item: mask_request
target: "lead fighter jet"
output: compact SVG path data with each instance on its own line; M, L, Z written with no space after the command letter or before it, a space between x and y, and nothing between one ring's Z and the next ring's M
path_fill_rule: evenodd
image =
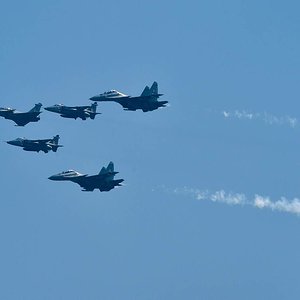
M89 106L76 106L72 107L66 106L62 104L56 104L52 106L48 107L45 107L44 109L51 112L58 113L63 117L66 118L75 118L73 119L82 118L80 119L85 120L88 118L95 119L96 114L101 114L96 112L97 107L97 103L96 102Z
M78 184L83 188L82 191L93 191L94 189L98 189L102 192L105 191L109 191L115 187L120 186L124 179L120 179L114 180L114 176L120 172L114 172L114 165L111 161L106 168L102 167L101 171L97 175L93 175L89 176L86 174L82 174L76 171L72 170L65 171L61 173L54 175L50 176L48 179L56 181L71 181Z
M158 94L158 86L157 82L154 82L150 89L147 85L140 96L133 97L122 93L115 90L113 90L91 97L90 100L95 101L111 101L116 102L123 106L124 110L134 111L140 108L144 112L152 111L157 109L161 107L165 107L168 101L157 101L158 98L164 94Z
M5 119L9 119L13 121L18 125L15 126L24 126L29 123L32 122L36 122L40 120L39 114L41 113L40 108L41 110L42 105L41 103L37 103L33 108L27 112L19 112L14 109L10 108L0 108L0 116L4 117Z
M18 138L14 140L10 141L7 141L8 144L21 147L26 151L34 151L36 152L43 151L47 153L52 150L52 151L56 152L59 147L63 147L64 146L58 144L59 139L59 135L57 135L52 138L54 139L43 139L31 140L23 138Z

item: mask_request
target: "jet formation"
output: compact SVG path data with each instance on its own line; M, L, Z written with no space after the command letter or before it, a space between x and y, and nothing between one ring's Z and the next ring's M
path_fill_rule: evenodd
M157 101L163 94L158 94L158 85L155 81L150 88L147 85L140 96L130 96L122 93L116 90L112 90L92 97L89 99L96 102L92 104L83 106L66 106L62 104L55 104L44 109L51 112L57 113L62 117L75 119L79 118L83 120L89 119L94 119L97 114L97 102L107 102L109 101L118 103L122 106L124 110L131 111L141 110L144 112L152 111L167 105L168 101ZM49 177L50 180L59 181L70 181L80 185L83 191L92 191L98 188L101 192L110 190L122 185L123 179L114 179L115 175L119 173L114 171L114 165L111 161L107 167L103 167L99 173L95 175L82 174L76 171L72 170L65 171ZM58 144L60 136L56 135L51 139L34 139L18 138L14 140L7 141L6 143L15 146L21 147L26 151L41 152L47 153L50 151L57 152L58 148L64 146ZM0 117L14 121L17 126L24 126L31 122L38 122L40 118L42 103L37 103L32 109L27 112L19 112L12 108L0 108Z
M42 151L46 153L50 151L56 152L59 147L63 147L64 146L58 144L60 136L58 134L51 139L39 139L33 140L22 138L18 138L14 140L8 141L6 142L9 144L14 146L18 146L23 148L23 150L28 151L32 151L37 152Z
M64 104L56 104L52 106L43 108L48 111L60 114L61 117L67 118L71 118L75 119L80 118L85 121L88 118L95 119L95 115L99 114L101 114L96 112L97 106L97 101L90 106L73 106L73 107L62 105Z
M140 96L130 96L122 93L116 90L111 90L95 96L91 97L90 100L95 101L105 102L109 101L118 103L122 106L124 110L131 111L135 111L140 109L144 112L147 112L155 110L161 107L165 107L168 101L157 101L158 98L164 94L158 94L158 86L157 82L154 82L150 89L147 85Z
M48 179L55 181L70 181L80 185L83 188L82 191L94 191L94 189L98 189L102 192L105 191L109 191L117 186L121 186L121 184L125 179L120 179L114 180L114 176L120 172L114 172L114 165L111 161L106 168L102 167L101 171L96 175L92 175L88 176L87 174L82 174L76 171L72 170L65 171L55 175L50 176Z
M9 119L13 121L18 125L15 126L24 126L29 123L32 122L36 122L40 120L39 116L41 112L40 110L42 106L42 104L38 102L33 108L27 112L19 112L15 110L17 109L7 108L0 108L0 116L6 118L4 119Z

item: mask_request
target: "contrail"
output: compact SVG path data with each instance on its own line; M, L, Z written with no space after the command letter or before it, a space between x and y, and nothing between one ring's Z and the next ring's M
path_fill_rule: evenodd
M249 112L245 110L239 111L241 110L235 110L233 111L222 111L222 113L223 117L227 119L234 118L242 120L260 120L269 125L286 125L292 128L294 128L299 125L298 124L298 119L294 117L286 116L281 116L279 117L272 114L266 113L255 113Z
M300 198L296 198L289 200L283 196L279 200L273 201L267 196L263 196L256 194L254 196L250 197L243 193L239 193L227 192L223 189L212 192L208 190L202 190L194 188L187 187L171 189L165 186L161 186L159 189L166 193L171 194L184 196L191 197L194 199L202 201L209 201L221 203L229 205L246 205L251 206L255 208L262 209L269 209L273 211L284 212L294 214L300 216Z

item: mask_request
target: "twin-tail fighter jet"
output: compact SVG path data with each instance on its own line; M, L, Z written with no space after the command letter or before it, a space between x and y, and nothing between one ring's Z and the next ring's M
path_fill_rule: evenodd
M21 147L26 151L33 151L37 152L42 151L46 153L47 153L52 150L54 152L56 152L59 147L63 147L64 146L58 144L59 139L59 135L57 135L52 138L54 139L41 139L33 140L22 138L18 138L14 140L8 141L7 142L8 144Z
M94 189L98 189L102 192L105 191L109 191L115 187L120 186L124 179L120 179L114 180L114 176L120 172L114 172L114 165L111 161L106 168L102 167L101 171L97 175L93 175L89 176L86 174L82 174L78 172L73 170L69 170L49 177L50 180L59 181L71 181L78 184L83 188L82 191L93 191Z
M52 106L43 108L48 111L60 114L61 117L67 118L71 118L75 119L80 118L85 121L88 118L95 119L95 115L99 114L101 114L96 112L97 107L97 103L96 102L89 106L76 106L72 107L66 106L62 104L56 104Z
M135 97L124 94L115 90L111 90L102 94L97 95L90 98L90 100L95 101L111 101L121 104L124 110L133 111L140 109L144 112L152 111L157 109L161 107L165 107L168 101L157 101L158 98L164 94L158 94L158 85L155 81L150 88L146 86L141 95Z
M15 126L24 126L29 123L32 122L36 122L40 120L39 114L41 113L40 108L41 110L42 105L41 103L37 103L33 108L27 112L19 112L14 109L10 108L0 108L0 116L6 118L4 119L9 119L13 121L18 125Z

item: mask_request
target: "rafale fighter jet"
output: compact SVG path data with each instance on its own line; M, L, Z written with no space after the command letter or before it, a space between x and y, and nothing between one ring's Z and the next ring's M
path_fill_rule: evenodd
M114 176L120 172L114 172L114 165L111 161L106 168L102 167L101 171L97 175L93 175L89 176L86 174L82 174L76 171L72 170L65 171L61 173L51 176L48 179L56 181L71 181L78 184L83 188L82 191L93 191L94 189L98 189L102 192L105 191L109 191L115 187L120 186L124 179L120 179L114 180Z
M18 138L14 140L10 141L7 141L8 144L21 147L26 151L34 151L36 152L43 151L47 153L52 150L52 151L56 152L59 147L63 147L64 146L58 144L59 139L59 135L57 135L52 138L54 139L45 139L31 140L23 138Z
M37 104L35 104L34 108L33 108L27 112L19 112L14 109L10 108L0 108L0 116L4 117L5 119L9 119L13 121L18 125L15 126L24 126L29 123L32 122L36 122L40 120L39 114L42 112L40 110L42 106L41 102Z
M61 117L68 118L75 118L73 119L82 118L80 119L85 120L88 118L94 119L97 114L101 114L96 112L97 107L97 103L96 102L89 106L76 106L72 107L66 106L62 104L56 104L52 106L48 107L45 107L44 109L51 112L59 113Z
M111 101L116 102L123 106L124 110L134 111L140 108L144 112L152 111L157 109L161 107L165 107L168 101L157 101L158 98L164 94L158 94L158 86L157 82L154 82L150 89L147 85L144 90L140 96L133 97L119 92L115 90L112 90L95 96L90 98L90 100L95 101Z

